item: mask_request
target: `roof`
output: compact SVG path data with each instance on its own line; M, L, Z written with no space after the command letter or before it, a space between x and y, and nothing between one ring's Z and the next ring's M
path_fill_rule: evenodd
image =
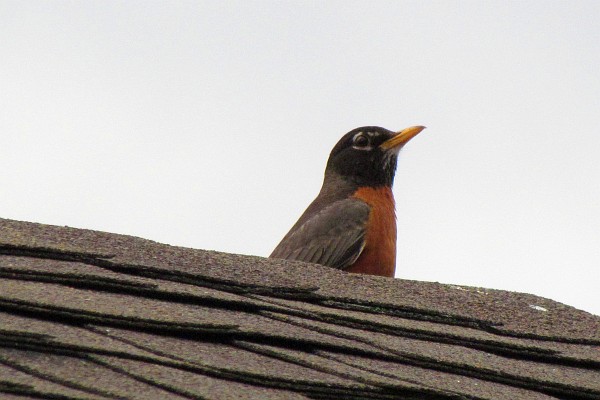
M532 294L351 274L316 265L176 247L128 236L0 219L0 397L4 399L40 398L57 399L519 399L600 399L600 317Z

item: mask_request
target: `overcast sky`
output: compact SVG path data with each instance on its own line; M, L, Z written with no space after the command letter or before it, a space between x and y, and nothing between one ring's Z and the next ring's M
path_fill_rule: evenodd
M415 124L429 127L402 149L395 184L398 226L397 277L535 293L600 315L600 1L561 1L302 1L0 1L0 217L128 234L180 246L267 256L319 191L328 153L345 132L362 125L379 125L395 131Z

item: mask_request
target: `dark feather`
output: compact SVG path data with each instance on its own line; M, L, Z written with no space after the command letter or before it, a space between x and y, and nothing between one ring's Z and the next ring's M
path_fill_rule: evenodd
M332 203L303 221L300 225L294 226L272 253L270 257L296 260L321 264L334 268L343 269L349 266L358 258L364 247L366 226L371 208L361 200L353 198L346 198Z

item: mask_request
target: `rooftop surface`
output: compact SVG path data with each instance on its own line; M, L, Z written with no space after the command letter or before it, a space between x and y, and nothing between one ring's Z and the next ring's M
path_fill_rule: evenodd
M600 399L600 317L535 295L497 290L351 274L317 265L177 247L123 235L0 219L0 398L89 399L571 399Z

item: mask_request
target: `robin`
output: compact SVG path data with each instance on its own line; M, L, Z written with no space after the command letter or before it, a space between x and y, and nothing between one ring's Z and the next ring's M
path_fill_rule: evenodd
M344 135L331 151L325 171L323 186L318 195L274 250L270 257L316 263L350 272L393 277L395 272L396 244L396 227L395 204L392 188L399 150L412 138L423 130L425 126L413 126L396 133L380 127L367 126L355 129Z

